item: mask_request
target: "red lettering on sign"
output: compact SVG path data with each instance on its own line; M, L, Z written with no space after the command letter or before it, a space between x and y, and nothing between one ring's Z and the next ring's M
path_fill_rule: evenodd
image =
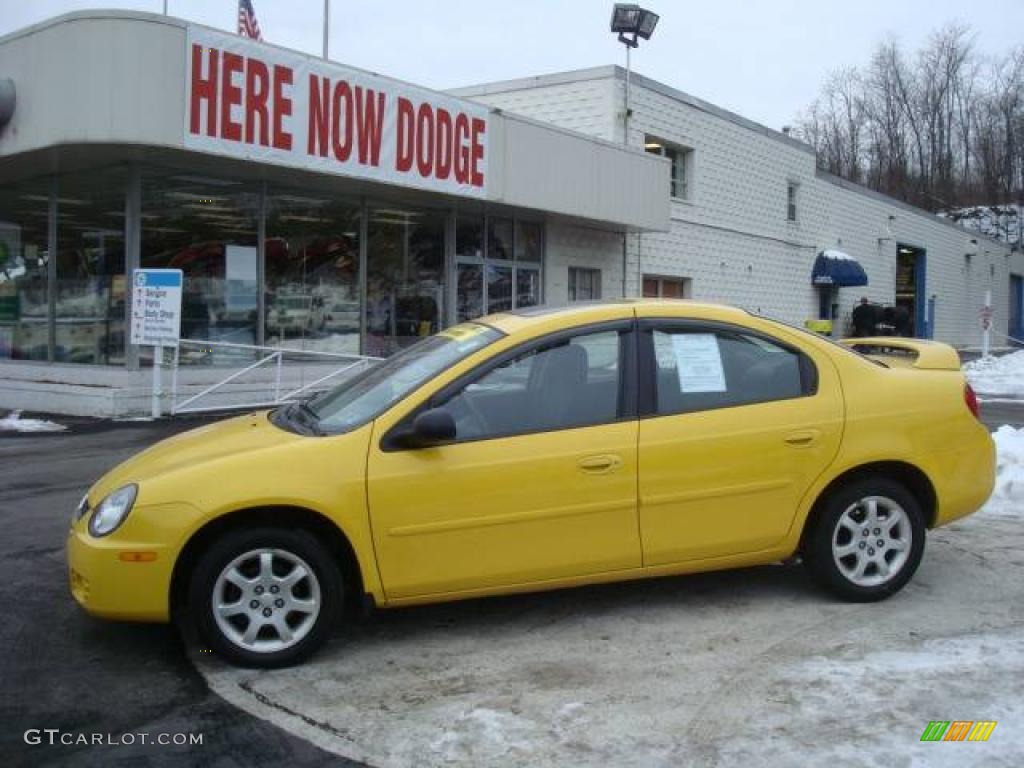
M435 159L436 163L436 177L442 180L447 179L451 173L452 167L452 158L453 126L450 113L441 107L437 109L437 135Z
M243 72L244 62L242 56L225 51L223 59L220 112L221 137L234 141L240 141L242 136L242 129L241 124L231 119L231 107L242 105L242 90L240 86L234 84L232 75Z
M455 178L458 183L463 184L468 183L470 176L470 152L465 143L469 137L469 120L465 114L461 113L456 117L455 126L455 145L456 149L455 160Z
M334 87L333 105L332 142L334 154L338 161L345 162L350 158L352 147L353 117L353 104L352 89L347 81L341 81ZM344 134L342 139L341 122L340 116L344 108Z
M309 111L307 145L307 154L311 155L318 154L323 158L327 155L329 116L329 81L326 77L321 81L317 75L309 74Z
M363 90L360 86L355 86L355 93L357 129L358 133L358 150L359 162L364 165L368 163L373 166L379 166L380 147L383 129L383 122L385 106L385 94L376 92L372 89Z
M413 139L415 134L414 115L414 109L412 103L404 97L399 97L397 101L397 135L396 158L396 170L400 172L408 172L412 167L414 156Z
M473 186L482 187L484 182L483 174L479 170L479 163L483 158L483 146L481 138L486 129L486 123L481 119L475 117L472 121L472 136L471 141L472 145L470 182Z
M428 177L432 176L434 157L434 118L433 111L429 104L424 103L419 106L417 121L417 130L418 134L416 143L417 157L417 167L421 176Z
M218 49L208 48L209 54L208 76L203 79L202 68L204 47L193 43L192 51L190 117L190 132L198 135L201 131L201 108L205 102L207 120L206 131L207 135L216 136L217 125L216 112L218 92L218 77L219 55Z
M258 143L264 146L269 145L269 125L267 105L267 100L269 93L269 72L267 67L262 61L255 59L248 59L246 63L245 124L245 143L254 144L256 134L255 125L257 118L259 122L259 136Z
M275 65L273 69L273 95L274 103L273 146L278 149L285 150L292 150L292 135L283 127L283 118L292 115L292 100L285 92L285 86L290 87L293 81L293 72L291 68L283 66Z

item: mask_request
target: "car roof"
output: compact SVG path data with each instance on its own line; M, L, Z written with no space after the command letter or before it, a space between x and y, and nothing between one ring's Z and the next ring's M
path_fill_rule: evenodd
M530 331L543 331L632 317L674 317L739 322L750 321L750 314L744 310L733 306L682 299L615 299L609 300L580 302L561 306L540 305L482 317L477 322L494 327L508 334Z

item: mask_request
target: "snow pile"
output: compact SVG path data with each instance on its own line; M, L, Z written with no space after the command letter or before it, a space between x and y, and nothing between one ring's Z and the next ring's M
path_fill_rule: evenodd
M972 388L979 394L1024 397L1024 350L997 357L991 356L966 363L963 369Z
M0 419L0 432L9 431L29 433L30 432L49 432L64 431L67 427L50 421L35 419L23 419L20 417L21 411L11 411L8 415Z
M996 482L993 494L982 511L1003 516L1024 517L1024 428L1017 429L1004 424L992 435L996 444L997 460Z

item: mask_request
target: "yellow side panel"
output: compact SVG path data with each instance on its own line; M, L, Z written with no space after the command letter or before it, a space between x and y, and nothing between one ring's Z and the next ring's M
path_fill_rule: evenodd
M378 563L388 599L540 581L641 566L636 511L636 421L480 441L424 449L383 452L379 447L381 432L374 434L368 465L368 498ZM608 471L592 467L610 459Z

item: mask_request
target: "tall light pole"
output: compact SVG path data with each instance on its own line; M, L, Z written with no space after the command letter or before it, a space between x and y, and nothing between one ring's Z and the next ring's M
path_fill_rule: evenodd
M629 144L630 92L631 62L631 50L639 46L639 38L649 40L659 20L658 14L634 4L616 3L613 7L610 29L613 33L617 33L619 42L624 44L626 51L626 69L623 112L624 144Z
M638 38L649 40L659 20L658 15L635 4L616 3L613 7L609 30L618 35L618 39L626 48L626 71L624 89L623 128L623 143L628 146L629 142L631 50L639 46ZM625 229L623 235L622 274L622 296L627 297L627 266L628 258L627 237ZM640 236L638 231L637 236L637 274L639 285L642 286L642 277L640 263Z
M329 47L328 43L329 35L330 0L324 0L323 31L323 58L328 60L328 55Z

